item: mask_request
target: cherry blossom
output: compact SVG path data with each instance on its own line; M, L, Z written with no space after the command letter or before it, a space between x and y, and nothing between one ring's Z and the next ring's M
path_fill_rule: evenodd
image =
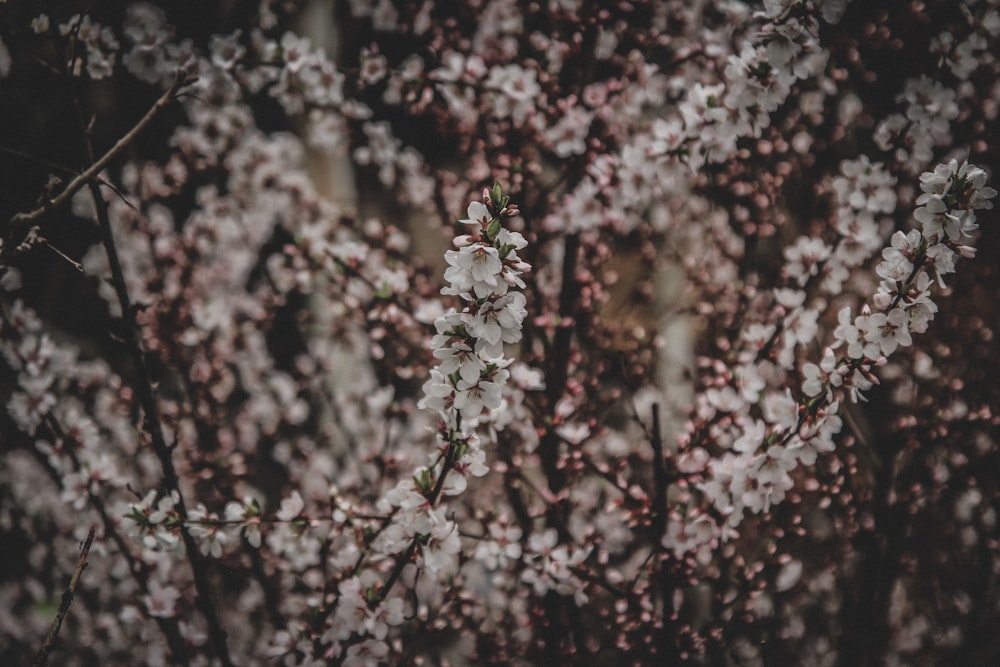
M1 154L10 164L0 245L0 534L13 564L0 579L0 640L8 661L27 664L47 647L53 663L237 665L468 664L965 664L995 658L993 593L997 426L995 189L1000 23L997 0L927 0L898 11L842 0L593 3L492 1L445 7L432 1L261 2L191 18L171 3L144 1L34 14L6 7L0 24ZM82 543L92 540L86 565L67 596ZM42 645L56 612L59 640Z

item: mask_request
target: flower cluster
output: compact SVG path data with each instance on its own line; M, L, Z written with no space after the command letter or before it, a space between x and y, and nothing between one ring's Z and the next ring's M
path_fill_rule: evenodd
M436 334L431 344L439 366L432 370L432 378L424 387L426 397L420 405L440 412L448 429L461 429L461 424L473 429L480 421L483 410L492 411L501 407L501 390L510 375L506 369L510 362L504 358L504 345L521 341L521 324L527 314L521 274L530 268L517 254L527 243L522 235L501 226L502 218L518 215L517 207L506 205L506 197L497 205L492 204L493 199L502 198L502 192L496 185L491 192L484 192L484 202L473 202L468 209L468 218L460 221L470 227L470 233L455 238L456 249L444 253L449 266L444 275L449 284L442 289L442 294L458 296L469 304L460 312L446 313L435 320Z
M466 302L462 312L452 310L437 316L431 346L438 364L430 370L418 407L433 411L440 422L434 427L438 449L428 465L418 467L411 476L387 491L374 505L383 520L370 544L369 569L357 569L367 559L364 553L340 583L331 619L322 637L334 654L349 661L387 655L386 638L390 628L404 623L403 598L391 594L395 582L414 557L420 569L436 581L447 582L458 576L462 546L458 524L442 503L443 498L458 496L466 489L468 476L481 477L489 472L483 438L493 438L499 425L496 418L502 412L512 359L505 355L504 345L519 342L526 311L522 275L531 268L516 253L527 245L523 236L502 224L520 213L497 184L468 206L468 218L460 220L471 232L454 238L456 249L447 251L446 285L440 292ZM304 519L302 498L296 493L284 500L277 518L286 523ZM302 530L286 527L274 532L268 544L277 551L279 545L270 541L282 534L289 555L301 552ZM334 518L341 523L358 510L345 504ZM381 564L392 564L388 575L379 582L376 578Z
M839 311L839 324L834 333L835 341L819 365L808 363L803 366L804 381L802 389L806 396L815 397L825 393L829 399L836 388L843 388L856 402L876 381L872 371L898 349L912 345L912 333L924 333L939 308L930 297L934 279L944 288L943 276L955 272L955 261L958 256L973 257L976 250L970 245L976 225L976 210L993 208L991 200L998 192L986 185L987 175L981 168L954 160L920 176L921 191L913 217L922 227L906 232L898 231L893 234L890 245L882 251L882 260L875 269L882 279L872 299L872 306L865 306L859 315L852 317L850 306ZM845 346L846 356L837 360L833 350Z
M996 191L986 185L986 173L977 167L952 161L920 176L922 193L913 216L923 228L894 234L875 270L882 279L872 300L875 311L868 306L854 318L848 305L839 312L839 324L833 333L835 339L819 364L808 362L802 366L801 402L793 398L791 390L764 393L760 402L763 420L745 416L760 390L752 382L767 372L758 365L742 368L739 392L729 388L707 390L699 415L708 421L728 412L730 424L712 427L715 442L729 442L729 451L709 462L703 454L693 471L706 470L706 479L697 485L729 530L742 524L747 513L760 514L785 499L794 486L793 471L800 466L814 466L819 454L833 452L844 421L837 414L845 394L856 402L878 381L874 373L898 348L912 345L911 332L924 333L938 308L930 297L934 271L939 277L954 271L954 258L959 254L972 256L971 233L976 227L975 210L991 208ZM696 538L680 524L691 522L691 517L674 517L663 540L664 547L679 555L696 551L728 534L717 530L695 532ZM785 252L790 267L802 266L810 252L813 277L822 263L829 261L829 249L818 239L803 238ZM771 339L781 340L775 326L751 325L744 336L755 350L766 346ZM798 269L792 273L804 285L811 273ZM858 198L872 189L864 188L855 199L859 210L866 205ZM794 307L787 293L778 299ZM813 337L815 329L801 338L804 343ZM843 346L845 354L839 358L835 350ZM895 201L874 206L889 208Z
M78 77L84 68L91 79L102 79L112 76L120 44L112 28L95 23L89 15L82 15L77 14L58 26L60 35L71 38L71 44L78 40L87 55L74 56L67 65ZM37 32L45 32L48 27L48 19L33 23L33 29Z
M392 522L379 536L374 549L386 555L402 553L412 541L422 536L420 549L424 566L432 572L455 573L459 548L457 527L436 504L440 495L455 496L466 490L466 475L481 477L488 472L485 449L476 428L490 424L501 410L513 360L505 356L504 345L520 341L522 324L526 314L522 275L531 268L516 253L527 245L522 235L503 226L503 220L520 214L498 184L468 206L468 218L459 221L471 231L454 238L457 249L447 251L446 285L441 294L458 296L466 304L461 312L450 311L437 317L431 346L438 363L423 386L424 395L417 407L435 411L440 419L435 433L443 452L434 466L417 468L411 480L404 480L383 499L379 509L393 514Z

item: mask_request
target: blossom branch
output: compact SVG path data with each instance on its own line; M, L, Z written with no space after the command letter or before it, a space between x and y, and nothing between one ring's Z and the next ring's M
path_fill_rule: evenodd
M0 148L0 155L62 178L6 217L19 238L0 253L17 256L41 242L44 221L85 200L64 190L87 167L103 248L86 228L68 230L30 264L0 268L0 423L9 414L15 446L0 471L2 493L31 511L9 513L16 546L35 540L25 580L0 587L10 609L32 605L40 566L78 525L66 510L93 511L110 557L90 561L86 576L106 578L101 608L70 621L82 631L58 637L59 650L108 664L211 662L228 647L232 663L334 664L578 662L787 664L861 658L906 663L917 644L936 661L983 654L974 629L991 623L995 481L985 474L995 452L994 314L987 294L996 268L983 262L961 326L930 329L935 287L972 248L968 212L980 174L926 179L920 233L890 235L925 165L959 144L985 163L998 97L1000 18L995 0L930 0L899 16L856 3L839 27L846 0L703 3L491 2L445 14L435 3L343 3L338 54L286 28L283 10L270 3L228 35L171 25L162 4L129 1L112 27L80 14L49 28L47 15L0 27L0 79L43 120L63 94L84 89L123 108L97 120L124 139L150 107L118 93L149 85L151 103L185 71L199 73L177 126L156 121L98 172L92 148L73 171ZM124 329L125 381L100 354L106 336L57 312L65 297L37 282L50 264L66 280L65 258L84 270L65 294L104 298ZM502 191L468 204L468 181L510 182L528 216L522 228L535 272L515 260L522 239L506 233ZM421 226L469 205L448 255L442 300ZM62 88L47 100L26 89L25 66L48 58ZM0 632L29 663L37 640L12 618L0 618ZM888 52L928 52L941 58L884 61ZM930 593L911 573L946 574ZM969 585L938 596L958 568ZM151 131L170 136L150 151L141 138ZM902 92L870 84L909 76ZM940 540L900 540L907 528ZM26 150L38 136L1 141ZM874 411L847 404L870 395Z
M468 218L461 221L472 233L455 237L456 250L448 251L445 294L457 296L467 304L461 313L452 311L436 318L432 348L439 363L425 384L419 407L435 410L441 419L436 437L445 449L431 468L421 466L410 480L399 483L382 503L391 512L391 522L381 527L372 544L373 551L392 557L393 565L382 585L364 595L364 607L376 615L407 566L419 552L425 568L434 573L450 573L457 567L458 527L437 508L443 495L456 495L465 489L465 473L481 476L488 472L480 437L473 429L490 423L502 404L502 390L509 376L503 345L520 341L522 321L526 314L523 295L514 289L525 286L520 276L530 268L516 253L527 244L521 235L503 228L502 219L519 214L497 183L468 207ZM364 641L369 631L364 627L354 628L340 645L337 662L345 661L349 650ZM463 475L455 481L448 475L461 466ZM345 604L339 592L335 606Z

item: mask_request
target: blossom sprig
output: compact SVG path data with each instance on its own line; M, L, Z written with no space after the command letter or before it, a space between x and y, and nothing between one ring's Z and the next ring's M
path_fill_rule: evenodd
M126 524L126 530L133 539L148 549L157 551L161 550L176 551L181 548L180 527L183 522L176 508L177 496L174 492L157 498L156 490L151 490L139 502L132 505L125 517L131 521Z
M872 371L900 347L912 345L912 334L925 332L938 309L931 297L932 279L928 272L933 271L939 285L944 286L943 276L954 273L957 256L972 257L975 252L971 234L977 227L975 210L991 209L996 190L987 186L987 173L977 166L953 160L921 175L920 186L923 193L918 198L914 218L921 226L908 232L897 231L882 253L883 260L876 266L876 271L882 279L873 297L871 306L865 305L857 316L852 317L850 306L839 312L839 323L834 332L835 341L819 365L808 363L803 366L803 393L810 398L824 393L830 397L842 386L853 400L863 399L863 392L877 382ZM832 350L845 347L846 355L838 359Z
M435 437L440 448L428 465L418 467L410 478L402 480L377 503L378 511L392 518L373 536L371 561L393 560L395 564L381 584L373 582L362 591L356 586L340 591L329 634L339 642L338 652L356 650L369 637L384 638L385 624L372 624L369 619L394 602L387 597L404 569L414 556L425 571L443 580L457 573L461 545L458 525L439 505L442 497L460 495L466 488L466 475L485 476L489 470L483 445L485 435L476 430L492 424L504 406L503 390L511 375L507 368L514 361L504 355L504 343L518 343L526 312L521 275L531 268L516 253L528 243L521 234L503 227L503 220L519 214L499 184L483 191L481 201L471 202L461 223L472 228L472 233L455 237L456 249L445 253L449 266L442 294L458 296L466 304L461 312L451 311L438 316L430 346L439 365L431 370L418 407L435 411L440 418Z
M490 189L484 189L481 200L469 203L466 218L459 221L471 228L472 233L457 236L454 241L456 249L444 253L449 266L444 273L448 284L440 291L445 295L455 295L467 303L461 312L452 311L442 314L435 322L436 334L431 341L434 357L440 361L424 386L424 396L418 405L438 412L441 419L438 438L446 449L433 485L426 479L416 485L433 504L435 493L459 494L460 489L444 489L441 481L449 467L480 476L487 473L480 439L472 430L491 421L503 403L503 389L511 375L507 368L513 360L504 356L504 345L521 340L522 323L527 313L523 293L515 290L525 287L521 276L531 268L516 253L528 244L522 234L504 227L502 221L520 214L517 205L512 205L498 183Z
M730 55L724 65L725 82L707 86L697 84L690 89L687 97L680 106L686 141L686 160L693 170L707 163L720 163L730 158L735 152L738 139L748 136L760 137L764 129L770 126L772 114L785 102L797 82L820 74L825 66L825 55L819 44L819 16L831 23L839 20L846 2L814 2L810 0L775 0L764 3L764 11L755 15L762 23L755 38L744 43L738 54Z
M466 218L459 221L473 229L473 233L455 237L456 249L445 252L445 258L449 265L444 274L448 284L440 291L445 295L456 295L468 304L461 312L451 311L438 317L435 323L437 333L430 342L439 364L425 384L420 406L438 411L449 432L461 433L463 427L474 427L484 420L483 412L499 409L502 400L501 389L507 382L511 360L504 357L503 345L520 341L522 323L527 313L523 292L510 290L525 287L520 276L531 268L516 253L528 244L523 236L502 226L502 219L517 216L519 212L497 183L492 189L484 189L482 199L469 204Z
M977 228L975 210L991 209L996 190L986 185L988 174L977 166L952 160L922 175L914 218L921 226L908 232L896 231L875 270L882 279L871 302L855 317L848 306L839 311L834 344L827 349L819 365L811 362L802 366L801 401L794 400L789 392L767 396L763 405L765 421L738 417L733 407L740 404L735 392L706 392L707 399L716 409L733 413L733 429L715 431L716 441L731 441L730 450L709 463L710 476L697 486L724 519L724 528L691 532L682 523L692 523L692 517L670 519L661 544L679 557L712 545L741 523L747 510L758 515L783 501L795 484L790 473L800 465L814 465L818 453L834 451L834 438L844 426L838 414L845 393L854 403L879 382L876 372L898 348L911 346L913 333L924 333L938 309L930 297L933 280L928 272L933 271L939 284L944 287L942 277L954 272L956 256L973 257L972 234ZM841 357L834 352L843 347Z
M730 387L707 390L698 414L708 426L712 441L730 444L720 456L708 462L706 479L695 485L724 520L721 529L690 532L682 523L691 523L691 517L669 519L661 544L678 557L709 547L742 523L746 513L761 514L784 500L795 484L791 472L802 465L813 466L819 454L835 450L835 436L842 430L843 421L838 414L844 399L864 400L864 393L879 383L876 372L898 348L911 346L913 333L925 332L938 307L930 298L934 272L938 277L954 272L956 256L973 256L972 233L976 228L976 210L990 208L997 191L986 186L987 174L977 166L951 161L923 175L914 218L922 227L907 232L897 231L875 270L882 279L873 298L855 317L848 306L839 312L834 342L819 364L807 363L802 366L801 399L794 398L790 389L782 393L761 391L763 384L752 367L744 366L739 393ZM744 410L759 399L764 420L744 416ZM750 341L766 339L777 330L760 327L762 334L746 334ZM717 425L711 418L721 414L729 416Z

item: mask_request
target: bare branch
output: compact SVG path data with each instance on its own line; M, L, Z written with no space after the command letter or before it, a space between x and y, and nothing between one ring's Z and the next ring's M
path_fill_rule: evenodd
M45 667L48 663L48 657L64 619L67 614L74 597L76 589L82 574L87 565L88 554L95 537L95 527L91 526L87 536L82 545L80 555L76 569L67 588L64 592L57 614L46 638L33 662L31 667Z
M24 226L38 219L50 210L57 208L64 204L78 191L90 182L142 132L152 121L155 116L175 99L180 89L193 82L195 78L180 70L171 85L129 132L124 135L102 156L77 176L56 196L30 212L17 214L11 219L14 226Z

